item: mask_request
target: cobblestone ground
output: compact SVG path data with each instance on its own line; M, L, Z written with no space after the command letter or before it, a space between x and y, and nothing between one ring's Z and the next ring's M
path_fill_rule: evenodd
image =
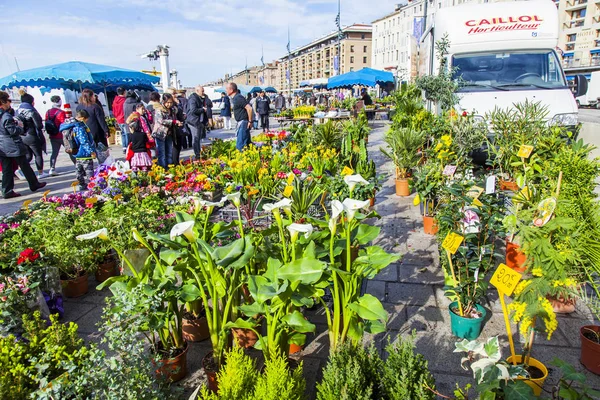
M390 251L402 254L402 260L389 266L374 279L365 284L364 289L381 300L389 313L388 331L383 334L365 337L365 342L374 341L380 352L390 339L392 343L399 335L408 336L414 329L417 352L424 354L435 377L438 390L443 394L450 395L456 384L463 386L472 382L471 373L460 368L461 354L453 353L455 343L458 339L451 335L448 307L449 302L443 295L443 274L440 269L435 238L424 234L418 207L412 205L413 197L401 198L395 195L392 163L383 158L379 150L383 144L383 136L388 126L378 122L370 138L370 153L378 166L378 172L387 176L383 188L377 195L376 209L382 218L376 222L383 229L377 244ZM593 320L588 311L579 306L577 311L571 315L559 317L559 327L550 341L546 341L544 337L537 337L534 349L534 357L547 364L555 357L559 357L584 372L593 387L600 388L600 377L587 372L579 363L580 345L579 328ZM106 289L100 292L93 289L96 285L94 278L90 278L90 292L82 298L65 300L65 321L74 321L79 325L81 334L87 341L98 341L101 335L97 331L96 324L100 319L105 298L110 292ZM326 322L322 310L306 311L312 321L318 325L317 333L308 337L306 348L298 355L304 362L309 399L315 398L314 387L321 374L321 368L325 366L329 352ZM499 335L503 345L503 356L509 356L508 344L501 309L494 289L490 289L490 294L486 306L489 316L480 338ZM210 343L206 341L201 343L193 343L188 354L188 369L193 372L180 384L185 390L185 399L205 378L200 365L203 356L210 351ZM57 181L66 183L66 188L56 183L57 190L68 191L74 178L73 172L67 172L68 167L62 166ZM554 368L550 368L549 382L556 382L559 376ZM519 349L521 341L518 335L513 335ZM0 212L8 212L3 202ZM24 193L22 182L17 189Z

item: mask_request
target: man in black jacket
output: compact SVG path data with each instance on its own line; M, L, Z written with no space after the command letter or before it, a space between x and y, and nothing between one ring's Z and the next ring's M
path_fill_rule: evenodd
M206 137L206 126L208 122L212 117L212 103L208 97L204 95L204 88L200 85L195 88L195 92L188 99L186 118L186 122L192 134L193 148L195 156L198 160L200 158L201 148L201 140Z
M0 94L0 164L2 167L2 176L1 193L3 198L8 199L21 196L14 191L14 165L15 163L20 167L28 182L31 191L36 191L46 186L46 183L40 183L34 173L25 156L27 150L21 137L23 133L22 123L16 121L10 113L11 103L8 93L1 91Z
M260 117L261 122L261 126L264 132L269 131L269 117L270 103L271 103L270 99L266 96L264 91L261 91L259 96L256 100L256 110Z
M127 93L127 97L123 105L123 110L124 116L125 122L133 112L135 112L137 106L140 102L138 95L133 90ZM121 131L121 138L123 150L123 154L125 154L129 143L129 128L127 124L124 124L125 132Z

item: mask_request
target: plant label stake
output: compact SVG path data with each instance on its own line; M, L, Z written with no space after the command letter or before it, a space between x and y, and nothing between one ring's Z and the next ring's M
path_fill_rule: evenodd
M43 194L43 200L45 201L47 197L47 195L51 192L50 190L46 190Z
M455 174L457 167L458 166L450 165L446 165L443 171L443 175L451 177Z
M496 177L495 175L490 175L486 180L486 194L491 194L495 193Z
M22 207L26 209L28 209L29 206L32 202L32 200L26 200L25 202L24 200Z
M524 145L524 144L520 146L517 156L523 158L529 158L532 152L534 147L530 145Z
M505 301L505 296L511 296L521 279L522 275L505 265L501 263L490 280L491 284L496 287L498 291L502 309L512 357L513 363L516 366L516 354L511 330L508 312Z
M79 184L79 183L77 180L75 183L74 181L71 185L73 189L74 194L76 194L76 188Z
M442 244L442 248L446 251L454 284L455 285L458 283L454 269L452 261L451 255L455 254L462 243L465 237L453 232L449 232L444 240ZM463 316L463 310L462 305L459 298L457 298L459 309L460 316Z

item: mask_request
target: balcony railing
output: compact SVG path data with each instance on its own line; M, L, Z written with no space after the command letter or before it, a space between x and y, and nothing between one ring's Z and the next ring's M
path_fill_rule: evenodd
M567 44L566 46L566 50L569 51L570 51L574 50L575 46L575 44Z
M584 19L586 18L583 18L569 22L567 22L563 24L565 28L566 29L580 27L584 25ZM596 18L593 19L596 20Z
M581 60L567 59L563 60L563 68L568 68L589 67L600 66L600 57L591 57L590 59L586 60Z
M573 10L581 9L587 7L587 0L576 0L572 1L568 1L565 9L568 11Z

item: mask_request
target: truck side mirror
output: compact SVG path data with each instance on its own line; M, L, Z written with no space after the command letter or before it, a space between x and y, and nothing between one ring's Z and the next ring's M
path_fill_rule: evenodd
M574 78L574 84L572 89L575 97L577 98L578 97L586 94L588 89L588 83L587 78L583 75L576 75Z

